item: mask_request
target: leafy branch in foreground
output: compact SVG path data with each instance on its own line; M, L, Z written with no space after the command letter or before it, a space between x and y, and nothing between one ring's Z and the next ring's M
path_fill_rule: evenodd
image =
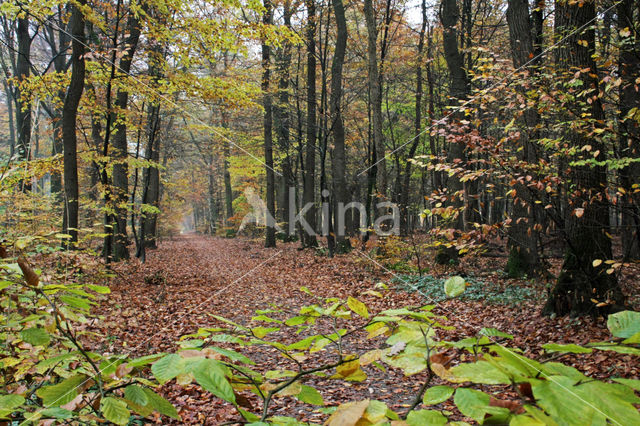
M133 360L125 356L106 356L85 350L80 338L91 306L110 293L107 287L60 282L45 284L23 258L15 264L8 258L1 265L9 279L0 282L0 303L3 309L0 392L0 418L28 424L48 419L93 425L105 421L123 425L156 412L179 420L178 411L152 389L173 380L182 387L194 382L218 398L235 406L243 424L303 424L294 418L272 415L274 401L290 396L305 404L317 406L320 413L328 414L328 425L362 425L385 424L404 425L447 424L454 414L438 405L451 399L462 415L479 423L536 424L640 423L638 411L640 380L618 378L600 382L557 360L568 354L605 350L640 356L640 313L626 311L608 316L608 326L614 338L585 345L544 344L547 355L538 360L528 358L518 349L505 346L514 336L492 328L483 328L477 335L456 341L439 340L437 331L449 329L447 317L433 313L434 305L417 308L389 309L373 314L366 304L355 298L319 298L303 287L316 301L293 312L276 306L257 311L249 326L210 314L221 326L201 329L180 339L177 353L148 355ZM398 369L408 376L424 373L424 379L416 395L407 395L406 410L397 413L380 400L368 399L341 403L338 407L325 406L321 385L328 380L360 382L368 379L367 371L373 367L385 373L388 368ZM450 297L461 295L467 285L461 277L452 277L443 290ZM517 399L499 399L493 396L510 388ZM276 356L282 362L255 363L254 359ZM383 297L380 288L367 291L368 296Z
M316 297L317 302L301 308L294 315L278 307L257 311L249 327L212 314L211 316L225 325L219 328L202 328L196 333L184 336L179 343L182 349L157 361L151 368L156 378L162 382L176 378L181 385L194 381L210 392L235 406L246 424L303 424L293 418L269 415L274 399L291 396L303 403L324 406L321 390L308 384L324 380L363 381L367 379L366 366L372 366L386 372L386 366L402 370L406 376L427 372L425 381L404 412L394 412L383 401L369 400L348 402L335 407L323 407L320 412L329 413L328 425L360 425L392 423L396 425L446 424L451 413L444 410L418 409L421 403L427 407L435 406L451 398L461 413L479 423L524 424L573 424L578 418L582 424L593 420L626 424L640 422L640 415L634 405L640 402L634 391L640 389L640 381L617 378L609 382L594 380L572 367L554 361L557 354L590 352L595 348L640 356L640 314L627 311L609 316L608 324L614 338L611 342L598 342L586 346L551 344L543 346L549 355L546 361L537 361L524 356L519 349L504 346L513 336L492 328L484 328L476 336L456 341L437 340L436 330L453 328L443 325L448 318L433 313L434 305L415 309L403 308L385 310L373 315L364 303L352 297L345 299ZM261 354L277 353L283 362L283 367L265 371L240 352L241 348L256 347ZM462 294L466 285L461 277L454 277L447 281L445 292L452 297ZM494 391L504 391L506 385L520 396L515 400L500 400L493 397ZM255 408L241 392L248 393L262 401L260 408ZM432 379L437 376L451 385L431 386ZM220 343L233 345L236 350L219 348ZM364 349L361 340L371 340L370 349ZM284 336L302 336L299 340L289 341ZM378 291L370 289L369 294L382 297Z

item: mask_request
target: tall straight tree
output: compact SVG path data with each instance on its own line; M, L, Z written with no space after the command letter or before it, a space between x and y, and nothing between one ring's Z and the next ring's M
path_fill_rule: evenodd
M426 0L422 0L421 5L422 24L420 30L417 49L416 70L415 106L414 127L414 138L411 144L405 167L400 199L400 207L401 211L400 222L400 228L401 234L406 235L409 233L409 199L410 185L412 162L410 161L414 156L420 142L420 138L422 131L422 101L423 83L422 78L424 42L427 23L427 15Z
M30 157L31 146L30 146L32 114L31 105L26 93L21 89L20 84L29 78L31 67L31 44L32 40L29 31L29 22L28 17L18 18L16 31L18 46L15 75L18 81L17 94L15 97L16 105L16 113L17 141L16 152L19 160L29 161ZM30 189L30 183L26 179L22 184L24 190Z
M268 213L266 227L265 247L276 247L275 230L275 178L273 166L273 144L272 123L273 125L272 97L270 91L270 58L271 50L266 35L267 27L272 25L273 15L273 8L270 0L264 0L263 25L265 26L263 35L262 46L262 65L263 69L262 82L264 117L264 145L266 176L266 205Z
M316 141L317 137L316 130L316 45L315 41L316 33L316 9L315 0L305 0L308 15L306 27L307 61L307 94L306 143L303 182L303 203L307 209L305 213L305 220L313 232L308 232L303 225L302 230L303 239L302 243L304 247L317 247L317 240L315 234L316 226L315 187Z
M509 274L515 276L526 274L530 275L537 269L539 262L537 247L537 233L534 229L535 214L534 207L534 198L531 190L523 183L519 183L515 186L516 194L514 201L512 218L508 233L509 239L508 243L510 252L507 267ZM506 14L508 23L512 56L514 67L519 68L525 66L534 56L534 45L532 23L527 0L509 0ZM517 159L524 164L536 162L535 148L529 139L536 137L538 124L540 120L536 107L524 109L522 120L525 128L521 133L519 143L515 146ZM520 86L519 91L524 98L528 88ZM529 76L535 71L528 66Z
M127 126L125 120L118 120L116 124L113 139L113 155L116 161L113 167L113 183L115 194L114 200L115 204L115 226L113 232L113 257L115 261L129 258L127 231L127 224L128 210L126 206L128 201L128 163ZM131 10L126 29L128 34L125 44L125 49L119 63L119 71L125 75L129 75L140 36L141 29L139 18ZM124 112L128 107L129 93L128 89L119 89L116 94L115 105L117 111Z
M459 105L461 101L469 95L469 80L464 65L464 58L458 47L458 37L459 13L456 0L442 0L440 7L440 18L443 28L443 47L449 74L450 88L449 86L450 98L449 104L454 107ZM451 175L447 181L447 189L451 206L457 209L462 209L463 205L462 197L463 183L457 175ZM447 152L447 160L449 164L458 166L465 163L464 145L452 137ZM446 263L457 258L458 253L454 246L449 248L440 250L436 260L440 263ZM452 225L459 230L464 227L463 213L461 210L456 220ZM461 118L461 112L454 112L449 116L450 126L456 126L456 122Z
M345 132L341 106L342 100L343 68L348 37L344 6L342 0L332 0L337 29L334 54L331 69L331 83L330 106L331 126L333 138L333 159L332 163L333 181L333 194L335 205L333 210L337 221L343 221L347 215L342 213L338 206L347 204L347 193L345 173L346 169L345 138ZM335 240L337 253L348 251L350 247L349 241L345 236L345 223L336 223L336 236Z
M623 0L618 3L617 9L618 21L618 32L620 36L619 72L622 83L620 86L619 101L620 118L619 141L620 157L637 158L640 154L640 122L637 111L635 115L628 115L633 109L640 112L640 91L638 90L637 79L640 74L640 38L638 20L640 16L640 5L637 0ZM622 238L623 254L626 259L640 259L640 194L633 188L633 184L640 182L640 163L634 162L623 168L620 172L620 183L625 192L622 198Z
M85 70L84 50L85 40L85 19L80 7L85 5L85 1L81 0L78 5L73 5L71 19L69 24L72 35L72 51L71 62L72 70L70 82L65 96L62 115L62 130L64 166L64 192L65 196L64 205L63 232L71 236L70 243L76 243L78 239L78 212L79 208L78 199L79 195L77 157L77 142L76 129L78 108L84 88Z
M385 146L383 134L382 103L382 93L377 56L377 27L375 13L372 0L364 0L364 12L367 30L367 58L368 82L371 104L372 133L376 155L376 171L377 169L376 181L377 191L379 195L379 199L384 199L386 195L387 183L387 176L385 154Z
M598 301L621 305L624 299L615 274L605 273L608 267L604 261L612 257L611 241L609 234L609 203L603 194L607 188L607 171L605 165L572 165L567 173L571 190L566 233L567 247L561 273L543 309L544 313L561 315L593 312ZM588 25L596 20L596 9L595 0L587 0L580 3L567 0L557 0L555 6L556 37L563 40L557 51L557 79L569 93L567 97L567 111L579 111L580 115L562 117L571 120L589 120L596 127L604 118L604 111L599 97L598 72L594 58L596 43L594 26ZM605 162L607 150L601 138L587 136L585 130L570 128L565 132L564 139L579 152L583 146L591 145L596 162ZM580 74L581 87L572 87L569 81L574 79L576 72Z

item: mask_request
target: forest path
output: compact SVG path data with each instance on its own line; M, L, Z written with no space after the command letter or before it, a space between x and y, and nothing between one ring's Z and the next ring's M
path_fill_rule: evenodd
M346 297L350 295L356 296L373 287L375 280L386 273L365 257L355 254L336 257L332 259L317 254L312 250L298 250L299 243L279 243L277 248L263 248L260 241L243 238L227 239L188 234L176 238L162 241L157 250L149 250L144 264L135 259L113 266L117 274L111 285L112 293L109 303L100 308L100 313L111 319L106 325L115 329L106 334L119 337L112 343L116 346L122 345L135 353L143 354L151 350L170 350L181 335L195 332L200 327L211 327L214 321L207 313L223 316L239 321L250 319L256 309L267 308L270 303L295 309L314 300L299 289L304 286L320 296Z

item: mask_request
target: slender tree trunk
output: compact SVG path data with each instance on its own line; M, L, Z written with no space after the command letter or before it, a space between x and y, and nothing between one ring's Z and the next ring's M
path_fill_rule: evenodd
M291 44L285 40L277 55L278 92L277 101L273 110L276 135L279 148L284 154L281 165L282 174L281 185L281 196L279 204L279 217L283 219L287 230L289 229L290 222L291 218L289 217L290 203L295 201L289 198L289 189L294 186L293 178L291 172L290 139L290 131L291 121L289 109L290 105L289 96L289 86L291 62ZM283 17L284 23L287 28L291 28L291 22L292 8L289 0L286 0L283 5Z
M571 190L566 234L567 246L565 258L559 278L546 303L543 312L557 315L593 313L597 303L602 302L620 306L625 302L615 274L606 274L608 266L603 262L612 257L609 229L609 206L603 193L607 187L607 169L603 166L570 166L567 173ZM557 37L567 37L557 50L558 81L573 79L577 69L584 84L575 90L574 105L569 105L567 110L582 110L589 113L591 119L599 121L605 118L598 92L597 68L593 56L595 52L595 28L588 25L596 19L595 1L591 0L581 3L572 3L565 0L558 0L555 5ZM606 160L606 147L600 138L587 136L580 130L569 129L564 135L570 146L579 148L589 144L596 153L595 160L601 162ZM595 266L593 260L603 261ZM570 117L575 120L584 117Z
M275 230L275 179L273 165L272 141L273 137L272 132L272 97L270 91L270 59L271 49L265 38L262 42L262 65L263 69L262 82L264 117L264 143L266 174L266 205L268 213L266 227L265 247L276 247ZM272 5L270 0L264 0L263 4L265 9L263 16L263 24L267 26L272 24L273 14Z
M364 0L364 12L367 30L367 47L368 81L370 94L372 126L372 132L376 154L377 168L376 182L378 198L382 202L386 197L387 183L387 176L385 154L385 145L383 135L382 100L382 93L380 77L377 58L377 29L374 9L372 0Z
M317 247L317 240L315 234L316 228L315 186L316 148L316 55L316 45L315 41L316 31L316 9L315 0L305 0L308 16L306 31L307 45L307 101L306 134L307 137L304 170L303 205L310 205L305 214L305 219L313 231L313 233L308 233L302 226L302 231L304 239L303 246L308 247Z
M535 217L533 189L528 188L523 178L515 187L516 193L511 220L508 231L509 259L507 263L507 271L510 276L515 277L533 274L537 269L539 262L537 246L538 232L534 229ZM506 16L509 28L512 56L514 67L519 68L525 65L534 55L534 44L531 19L527 0L509 0ZM535 108L529 108L524 111L523 120L525 127L521 133L519 143L514 146L518 161L522 164L532 163L536 162L534 145L529 141L531 137L536 137L536 128L540 120L539 114ZM519 87L522 96L526 97L527 87ZM529 72L534 73L530 66Z
M457 26L459 25L459 14L456 0L441 0L440 19L443 26L443 47L447 66L449 70L450 88L450 106L459 106L461 100L465 99L469 92L469 80L464 67L464 57L458 48ZM464 228L463 214L463 197L464 187L459 177L454 174L447 179L447 188L450 205L459 211L457 218L449 225L459 230ZM466 160L464 149L464 145L456 140L455 134L450 141L447 153L447 162L454 167L460 167L465 164ZM443 248L439 252L436 260L440 263L447 263L458 258L458 253L455 247ZM459 125L458 121L462 115L458 112L450 115L449 126L454 129Z
M64 102L62 118L62 132L64 156L64 186L65 192L64 227L63 232L71 236L69 247L78 242L78 199L79 195L77 157L77 144L76 127L78 106L84 89L85 68L84 51L85 34L83 13L78 6L73 6L70 28L73 35L71 60L72 66L71 79ZM79 5L83 6L85 2L81 0Z
M231 181L229 160L230 156L230 144L228 141L224 141L223 154L223 174L225 198L225 225L230 226L230 219L233 215L233 195ZM223 108L221 115L223 128L228 128L228 114Z
M348 37L344 6L342 0L332 0L332 4L336 21L337 31L334 53L331 70L331 84L330 107L331 126L333 137L333 152L332 165L333 181L334 215L337 219L335 228L336 242L336 249L338 253L347 251L350 247L349 241L345 236L346 229L344 207L348 203L345 173L346 169L345 138L345 132L342 114L342 101L343 67Z
M619 71L622 82L619 95L619 135L619 149L621 158L633 158L637 159L640 155L640 124L637 113L634 117L627 116L633 108L640 112L640 94L636 80L640 74L640 37L638 26L638 19L640 15L640 4L633 0L623 0L617 5L618 24L619 34L621 35L620 44ZM620 204L622 209L622 224L621 228L623 255L626 260L636 260L640 258L640 195L632 186L640 181L640 163L635 162L620 170L620 180L621 186L625 191Z
M127 134L127 124L120 119L115 127L113 139L113 155L116 160L113 169L113 183L115 194L114 200L116 204L115 208L116 214L114 232L114 260L117 261L129 258L127 229L127 222L128 210L127 206L128 192L128 168L127 159L128 155ZM126 40L126 49L120 61L119 67L121 72L126 75L130 74L131 67L140 35L140 22L132 13L128 23L129 36ZM116 109L123 112L127 110L129 95L128 91L119 89L116 95L115 105Z
M425 36L427 21L426 0L422 0L421 4L422 18L422 23L419 35L416 70L415 112L414 125L414 139L412 142L405 166L404 177L401 193L401 198L400 202L401 214L400 230L402 235L406 235L410 232L409 225L408 215L411 169L411 160L415 154L420 141L420 137L422 130L422 91L423 93L422 79L424 40Z
M14 154L16 146L16 142L14 110L13 106L14 102L12 90L6 80L3 80L3 85L7 102L9 133L9 148L10 158L12 158Z
M16 152L19 160L24 161L29 161L31 153L30 141L31 133L31 106L30 101L20 88L18 83L16 90L17 94L15 98L16 104L16 124L18 136L17 141ZM19 83L21 83L29 78L30 74L31 60L30 52L31 50L31 38L29 32L29 21L27 17L18 19L17 28L18 53L16 61L16 77ZM26 179L21 183L23 190L30 190L30 181Z

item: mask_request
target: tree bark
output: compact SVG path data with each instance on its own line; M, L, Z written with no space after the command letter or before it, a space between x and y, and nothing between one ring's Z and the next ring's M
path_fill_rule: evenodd
M516 176L520 182L515 185L516 193L511 220L508 231L509 259L507 263L507 272L512 277L519 277L526 274L530 275L536 272L539 262L537 247L537 233L534 229L535 217L533 190L527 187L521 176ZM525 66L534 56L534 46L532 24L527 0L509 0L506 16L509 28L512 58L515 69ZM527 108L524 112L522 121L524 126L519 142L515 144L516 157L521 164L536 163L535 149L530 140L530 136L536 137L537 127L540 120L539 114L535 108ZM527 88L520 85L517 89L526 100ZM534 69L528 67L530 74Z
M125 121L121 120L116 124L113 139L113 156L116 161L113 167L113 174L114 198L116 215L114 226L114 261L129 259L127 230L128 172L128 163L127 126ZM139 19L132 14L129 19L127 29L129 36L126 40L126 49L119 63L119 69L124 75L129 75L141 32ZM127 110L129 93L127 90L119 89L116 95L115 106L117 110L123 113Z
M372 0L364 0L364 12L367 30L367 47L368 81L371 103L372 133L376 155L376 182L378 198L381 201L386 198L387 183L387 176L385 154L385 146L383 134L382 101L382 93L380 77L377 58L377 28L374 10Z
M347 252L350 247L349 239L345 238L346 229L344 207L348 203L345 173L346 173L345 132L342 114L342 99L343 67L348 37L344 6L342 0L332 0L332 4L336 21L337 30L334 55L332 60L331 75L330 114L333 139L333 156L332 163L334 207L333 209L337 222L334 228L336 236L335 240L337 253ZM338 208L342 204L342 209Z
M634 12L634 0L623 0L617 5L618 25L619 34L630 34L620 39L619 72L622 83L619 90L619 154L621 158L638 158L640 154L640 119L637 111L634 117L628 117L630 111L634 108L640 112L640 92L638 91L636 79L640 74L640 36L638 32L638 16L640 16L640 6L636 0ZM621 199L622 219L621 231L623 255L626 260L636 260L640 258L640 194L633 188L633 184L640 182L640 163L635 162L620 170L620 180L621 186L625 191Z
M421 1L422 22L419 35L416 70L415 108L414 125L414 139L412 142L405 166L404 177L401 194L400 206L401 214L400 230L402 235L406 235L410 232L409 227L409 199L411 172L412 164L410 160L415 154L420 141L420 137L422 130L422 94L423 90L422 79L424 41L427 23L426 0Z
M78 211L79 207L78 200L79 195L77 159L77 138L76 133L77 111L84 88L85 69L84 52L85 34L83 14L79 7L74 5L70 24L70 28L73 35L71 64L72 68L71 80L65 97L62 115L62 132L64 159L64 191L65 195L64 216L64 227L63 232L71 236L68 247L78 242ZM84 5L85 1L80 1L80 5Z
M17 140L16 153L19 161L30 161L30 154L31 121L32 117L30 100L25 98L25 93L20 89L20 85L28 79L30 75L31 59L30 61L31 42L31 38L29 34L29 21L27 17L18 19L16 32L18 44L18 53L16 61L16 76L18 83L16 90L16 114ZM31 185L27 178L21 183L23 190L30 190Z
M272 138L273 140L272 129L272 99L270 91L270 59L271 49L265 37L262 42L262 65L263 69L262 82L264 117L264 144L266 175L266 205L268 213L266 226L265 247L276 247L275 230L275 179L273 165ZM270 0L264 0L263 4L265 9L263 16L263 24L266 26L272 25L273 13L272 5Z
M567 247L561 273L543 309L544 313L557 315L595 313L597 303L602 302L617 306L625 302L615 274L606 273L607 266L604 261L612 258L611 241L607 234L609 230L609 206L603 193L607 190L607 171L605 166L570 166L567 173L571 190L566 233ZM595 1L591 0L581 3L572 3L566 0L556 0L555 17L557 37L567 37L557 50L557 80L561 82L573 79L577 69L583 82L583 86L575 89L573 105L568 105L567 110L585 111L596 124L605 117L599 95L596 63L593 58L595 51L595 28L588 25L596 19ZM566 131L564 136L570 145L579 149L589 143L597 154L594 158L599 162L606 161L606 147L598 137L589 137L580 130L571 129ZM601 265L594 266L593 260L602 260ZM581 116L569 118L580 120L586 119Z
M315 234L316 228L315 186L316 142L317 137L316 132L316 48L315 40L316 32L316 13L315 0L305 0L308 15L308 19L306 28L307 56L307 102L306 137L307 135L303 181L303 205L310 205L305 214L305 220L314 232L309 234L302 226L303 244L304 247L317 247L317 240Z

